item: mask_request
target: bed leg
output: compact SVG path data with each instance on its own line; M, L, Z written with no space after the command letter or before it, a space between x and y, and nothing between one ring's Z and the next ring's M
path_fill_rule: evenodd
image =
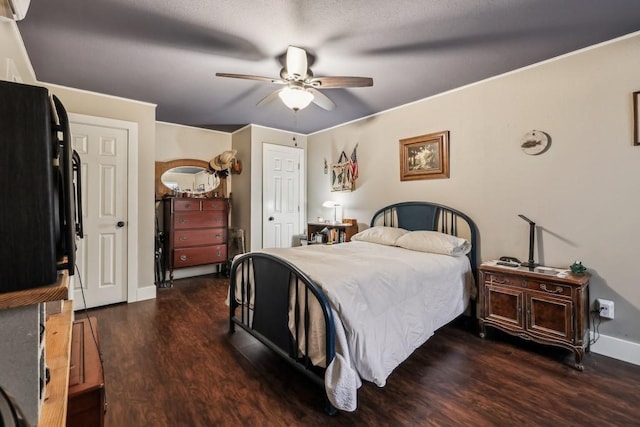
M328 415L333 416L337 415L337 410L331 403L326 395L325 396L325 410Z
M231 318L229 321L229 332L227 333L231 334L235 333L235 324Z

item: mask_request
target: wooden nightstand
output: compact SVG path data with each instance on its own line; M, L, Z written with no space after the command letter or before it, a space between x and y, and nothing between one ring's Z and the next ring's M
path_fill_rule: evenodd
M486 336L486 327L490 326L527 340L566 348L574 352L576 369L583 370L583 357L589 345L589 274L579 275L569 274L565 277L540 273L522 267L516 268L499 266L494 263L485 263L479 267L480 275L479 321L481 338Z

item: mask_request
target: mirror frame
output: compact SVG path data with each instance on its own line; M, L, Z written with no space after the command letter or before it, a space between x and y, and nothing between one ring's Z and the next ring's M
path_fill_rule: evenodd
M155 186L156 200L173 196L173 191L162 183L161 178L163 173L175 167L186 166L190 166L201 167L205 169L209 169L209 162L197 159L177 159L164 162L155 162ZM214 191L218 193L218 197L226 197L226 177L220 177L220 185L216 188L208 192L202 193L200 197L211 198Z

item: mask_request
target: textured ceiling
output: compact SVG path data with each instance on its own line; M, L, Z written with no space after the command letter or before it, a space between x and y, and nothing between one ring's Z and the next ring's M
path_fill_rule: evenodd
M230 130L249 123L304 133L310 133L423 98L613 38L640 30L640 1L636 0L324 0L213 0L32 0L27 16L18 25L38 80L157 104L157 120L194 126ZM323 90L338 106L330 112L313 105L295 114L277 100L259 107L255 104L278 87L269 83L215 77L216 72L236 73L278 77L282 65L278 59L290 44L307 49L316 57L312 67L315 76L372 76L374 87Z

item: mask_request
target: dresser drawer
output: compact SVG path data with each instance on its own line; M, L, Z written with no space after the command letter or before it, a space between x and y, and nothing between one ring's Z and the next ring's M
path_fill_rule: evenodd
M225 211L227 206L227 204L226 200L212 199L203 199L202 204L202 210L205 211Z
M173 263L175 268L176 268L206 264L226 262L227 258L227 249L226 245L212 245L214 246L209 246L175 249L173 259Z
M186 199L182 200L176 199L174 201L174 211L200 211L200 200Z
M227 227L227 216L224 212L210 211L205 212L176 212L174 216L174 226L176 230L181 229L201 228L210 227Z
M531 290L541 291L547 294L563 296L570 297L572 296L572 287L568 285L547 282L543 280L529 280L527 283L527 288Z
M205 245L217 245L226 243L226 238L227 228L210 228L212 229L184 230L177 230L174 235L174 247L177 248Z
M512 276L503 275L494 273L489 273L485 275L485 281L487 284L498 285L502 285L518 287L526 287L526 282L523 278Z

